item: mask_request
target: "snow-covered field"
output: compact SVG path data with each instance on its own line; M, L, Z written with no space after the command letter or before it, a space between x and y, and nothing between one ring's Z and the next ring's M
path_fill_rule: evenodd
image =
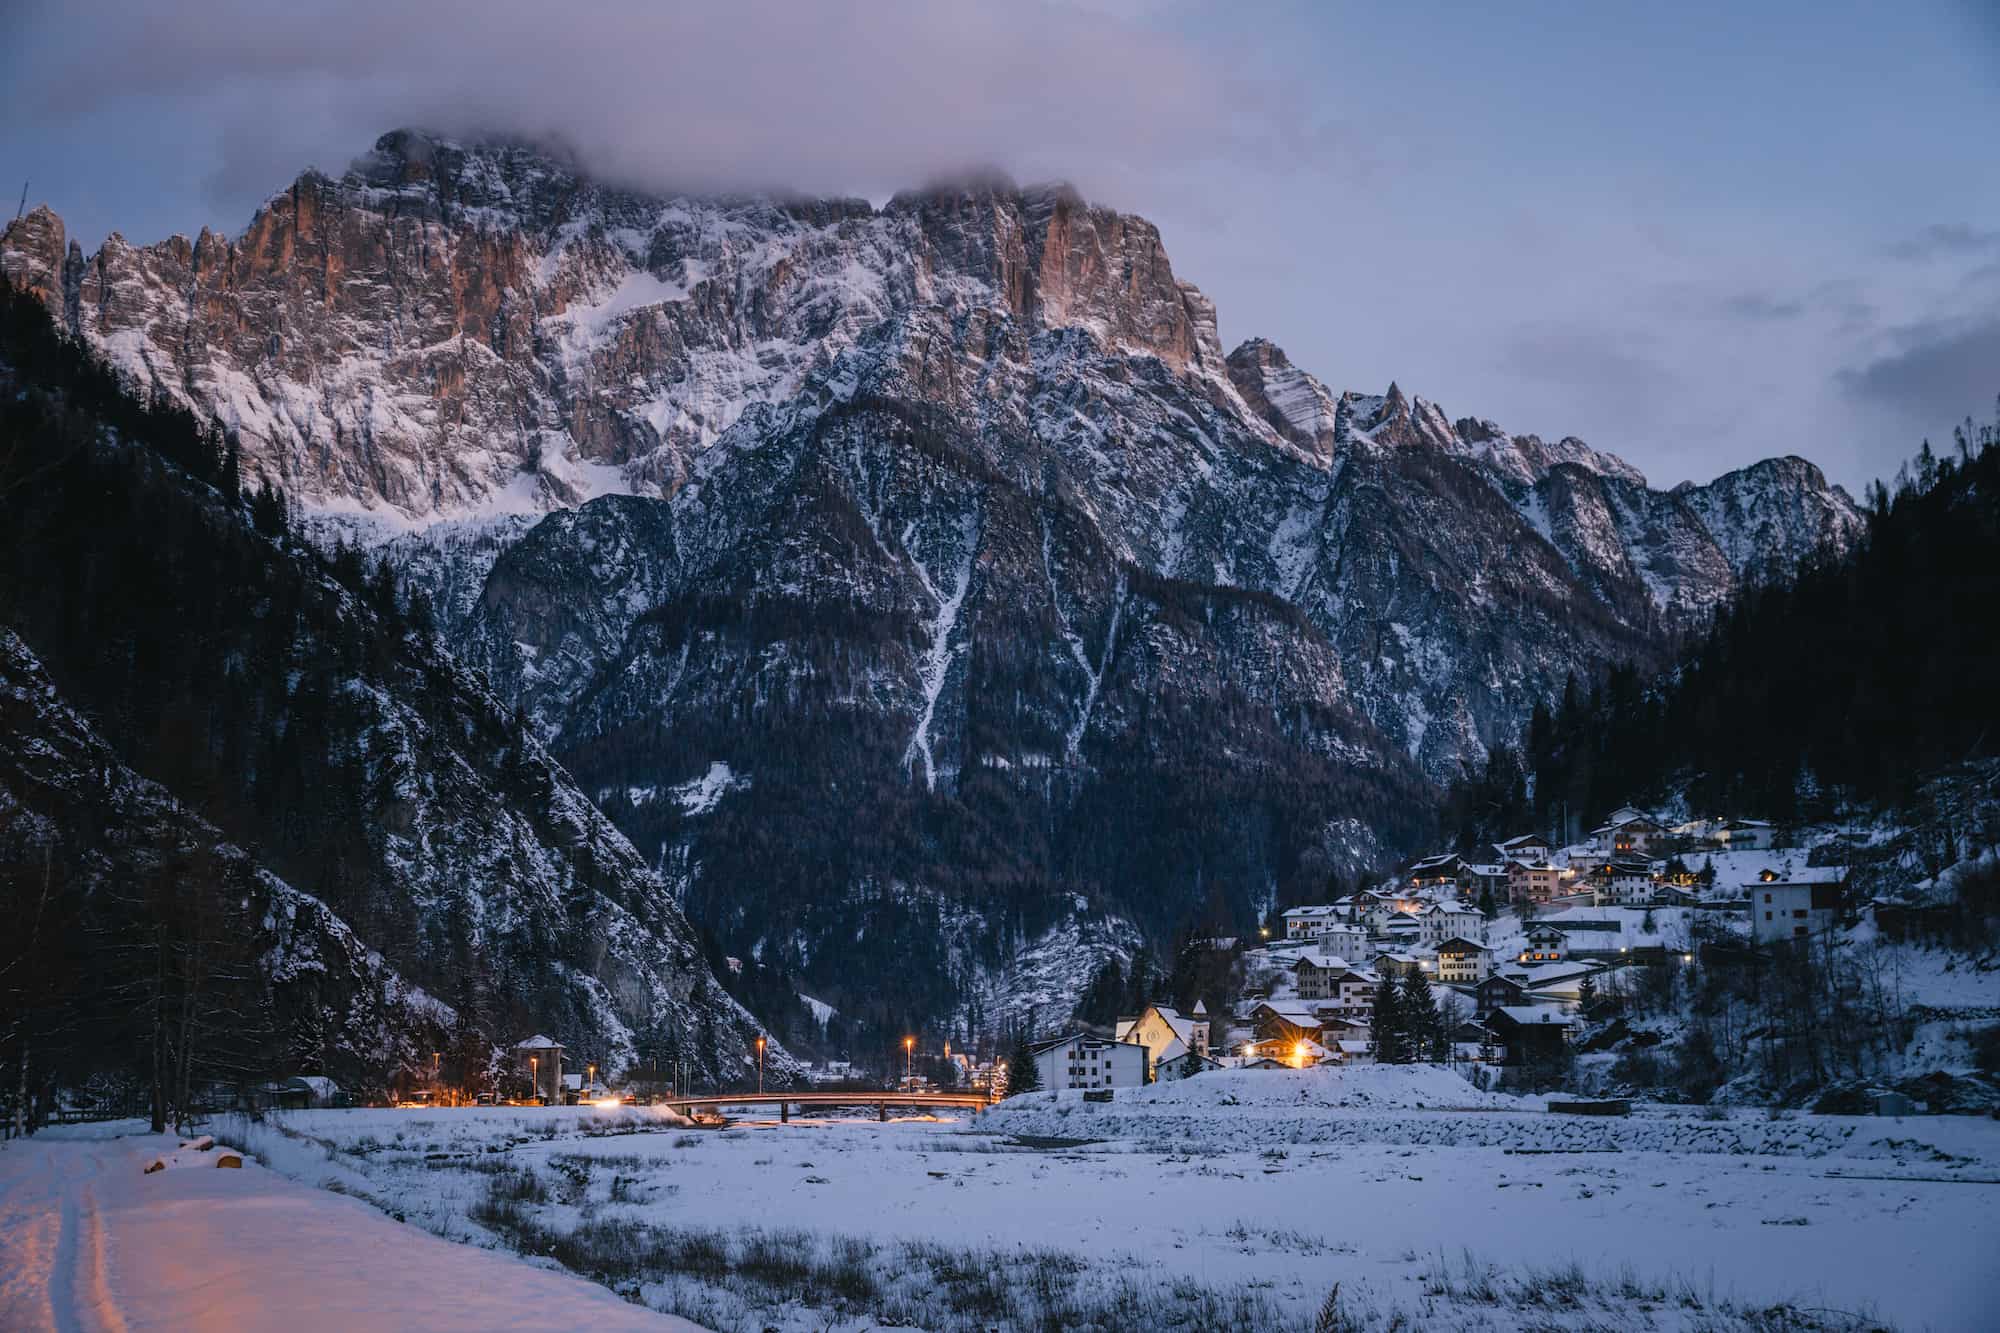
M524 1250L589 1275L626 1297L720 1330L1040 1327L1306 1329L1334 1286L1351 1327L1481 1328L1850 1328L1856 1315L1906 1329L1985 1329L2000 1290L1991 1238L2000 1228L2000 1123L1968 1118L1786 1118L1641 1107L1630 1119L1577 1119L1473 1088L1446 1069L1221 1072L1088 1104L1073 1095L1035 1095L968 1119L746 1121L724 1131L651 1126L629 1113L568 1110L302 1112L259 1125L219 1127L281 1173L367 1198L394 1216L472 1245ZM1745 1323L1746 1313L1783 1304L1792 1322Z

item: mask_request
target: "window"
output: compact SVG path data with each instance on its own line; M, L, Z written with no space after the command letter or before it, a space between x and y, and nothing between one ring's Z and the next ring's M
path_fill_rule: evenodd
M1804 909L1793 909L1792 916L1796 919L1803 919L1807 917L1807 911Z
M1767 905L1772 902L1772 894L1767 891L1764 895L1764 901Z
M1773 913L1767 910L1764 914L1764 918L1767 922L1773 920ZM1767 896L1767 902L1768 900L1768 894Z

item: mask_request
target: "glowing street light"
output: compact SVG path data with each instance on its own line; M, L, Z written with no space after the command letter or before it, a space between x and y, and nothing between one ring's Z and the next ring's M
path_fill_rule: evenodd
M758 1091L761 1096L763 1090L764 1068L764 1060L766 1044L766 1037L760 1034L755 1042L758 1059Z
M531 1055L531 1098L539 1101L538 1057Z
M906 1082L913 1078L913 1058L914 1036L905 1036L904 1041L906 1052Z

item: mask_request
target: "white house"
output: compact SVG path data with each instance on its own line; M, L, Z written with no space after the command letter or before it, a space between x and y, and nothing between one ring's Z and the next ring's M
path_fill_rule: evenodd
M1734 851L1755 850L1769 850L1773 847L1775 830L1771 824L1765 821L1750 819L1728 819L1717 822L1710 835L1728 850Z
M1367 951L1369 932L1361 926L1343 921L1321 928L1311 939L1312 944L1320 950L1347 958L1357 958L1365 955Z
M1476 908L1457 901L1446 901L1429 905L1418 914L1421 944L1432 949L1455 936L1470 940L1483 940L1486 936L1487 924L1485 918Z
M1826 933L1837 923L1842 902L1841 867L1825 867L1807 871L1787 880L1757 881L1746 886L1751 902L1752 937L1759 944L1805 938Z
M1087 1090L1142 1086L1146 1080L1148 1058L1146 1048L1136 1043L1111 1041L1085 1034L1072 1034L1032 1046L1041 1088L1048 1090L1082 1089Z
M1222 1068L1220 1061L1198 1052L1187 1050L1178 1055L1158 1062L1155 1067L1155 1077L1158 1082L1175 1081Z
M1336 923L1339 918L1339 911L1334 905L1309 905L1289 909L1283 915L1287 939L1307 939L1318 933L1321 928Z
M1209 1048L1209 1018L1204 1004L1198 1000L1195 1009L1186 1015L1166 1006L1150 1005L1137 1017L1117 1019L1114 1041L1136 1043L1146 1049L1151 1067L1191 1051L1206 1056Z
M1455 937L1440 944L1437 951L1437 975L1440 982L1477 985L1491 973L1493 951L1485 944L1461 937Z
M1537 923L1529 926L1525 934L1525 943L1517 959L1523 963L1563 962L1567 956L1567 935L1563 930L1545 923Z

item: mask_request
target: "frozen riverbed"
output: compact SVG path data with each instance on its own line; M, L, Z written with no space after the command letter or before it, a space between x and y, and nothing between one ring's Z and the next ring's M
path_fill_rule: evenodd
M1337 1282L1343 1311L1366 1327L1400 1312L1419 1327L1749 1328L1742 1315L1782 1304L1806 1313L1782 1327L1849 1327L1843 1316L1868 1314L1905 1329L1984 1329L2000 1290L1993 1259L2000 1181L2000 1123L1970 1119L1708 1118L1655 1108L1621 1121L1573 1121L1535 1109L1414 1109L1385 1072L1361 1097L1301 1096L1280 1077L1244 1089L1157 1089L1104 1106L1044 1097L964 1120L747 1120L726 1131L650 1131L577 1111L533 1110L455 1121L451 1112L300 1113L254 1131L251 1148L302 1181L335 1183L448 1237L553 1255L628 1296L722 1330L1017 1327L1052 1311L1109 1327L1304 1328Z

